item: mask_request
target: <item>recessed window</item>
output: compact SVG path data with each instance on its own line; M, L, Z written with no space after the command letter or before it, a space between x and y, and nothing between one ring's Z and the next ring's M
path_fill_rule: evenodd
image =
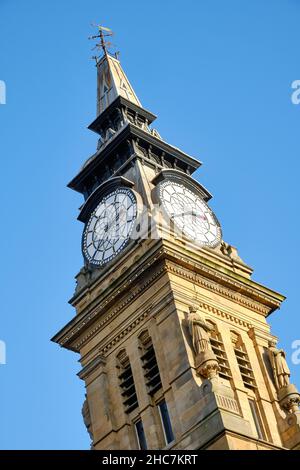
M256 429L259 439L266 440L266 438L262 423L257 405L254 399L248 399L253 419Z
M151 338L149 335L148 331L144 331L139 337L142 354L141 359L144 373L145 381L149 395L154 395L162 386L160 375L155 352L152 342Z
M147 450L147 444L143 425L142 420L140 420L135 423L135 428L138 442L140 450Z
M234 332L231 332L231 337L234 349L235 354L240 371L243 382L245 387L255 391L257 387L252 368L245 346L240 335Z
M161 420L164 433L165 441L167 445L174 441L174 436L172 428L171 422L167 405L165 399L158 404L158 406Z
M122 399L126 414L129 413L138 407L138 403L134 381L131 366L129 361L129 357L127 355L125 350L121 350L117 357L118 361L119 376L118 374L119 381L119 385L121 390Z
M220 367L219 376L222 378L230 380L232 378L228 360L227 356L222 339L221 335L218 330L216 325L212 321L207 321L213 326L213 330L210 333L210 343L213 351L217 359L218 363Z

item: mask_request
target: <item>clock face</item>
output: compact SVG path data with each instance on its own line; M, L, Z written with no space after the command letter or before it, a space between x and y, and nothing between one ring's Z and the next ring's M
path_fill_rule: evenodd
M137 215L137 202L134 194L130 189L124 188L119 188L105 196L98 205L91 215L83 234L83 253L89 263L100 266L105 264L114 258L125 246L129 240Z
M183 185L172 181L165 181L160 186L160 199L165 210L177 229L188 238L203 246L216 247L221 241L221 231L220 226L214 214L201 197Z

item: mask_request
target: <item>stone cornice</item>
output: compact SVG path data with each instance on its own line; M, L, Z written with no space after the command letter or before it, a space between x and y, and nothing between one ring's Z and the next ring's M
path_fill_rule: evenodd
M105 345L99 349L100 353L101 354L105 354L113 347L118 343L133 330L147 317L148 317L153 307L151 304L142 314L137 317L133 321L120 331L120 333L116 335L111 339L107 341ZM75 347L80 349L81 345L82 341L77 343ZM90 333L94 333L96 332L98 328L96 326L95 331L94 331ZM89 338L85 337L83 341L85 341Z
M263 305L244 296L243 295L232 290L224 287L220 284L194 273L192 273L188 270L167 262L167 267L168 271L177 275L182 278L186 279L202 287L223 297L233 301L238 304L244 307L262 315L266 316L270 313L270 308ZM217 313L217 308L211 307L213 312L213 308Z
M252 324L234 315L223 310L210 305L200 301L198 304L200 309L201 309L205 312L213 313L214 314L222 318L227 320L232 323L243 327L245 328L249 328L253 325Z
M91 337L111 319L125 308L137 297L142 294L144 290L150 286L157 278L165 272L165 268L161 267L154 272L143 284L136 289L130 291L130 295L123 299L111 313L105 317L103 319L97 326L86 335L84 341L75 342L76 337L80 334L80 332L99 317L116 299L120 297L120 294L126 292L130 288L132 289L133 280L146 271L145 267L137 274L119 289L115 291L107 298L98 304L93 310L85 312L80 315L80 321L75 323L77 317L72 321L57 335L52 339L61 345L75 351L90 337ZM148 269L151 264L149 262ZM152 261L155 262L156 258Z
M262 286L248 279L243 279L239 276L223 268L220 259L220 265L210 263L210 265L205 264L205 251L195 252L194 256L184 253L184 249L180 246L173 246L164 240L155 240L149 247L147 253L140 258L133 267L119 276L118 283L115 288L109 287L95 299L91 294L94 290L94 286L90 286L84 295L91 297L92 301L52 339L66 348L76 351L75 344L79 345L76 340L87 327L93 323L113 304L118 305L110 315L114 315L122 310L139 295L143 293L157 278L167 271L196 283L217 294L265 316L280 306L283 296ZM146 273L148 273L145 282L134 288ZM100 278L95 281L95 286L102 282ZM123 298L127 291L130 290L130 294ZM92 307L92 302L98 302ZM117 304L118 299L122 300ZM102 321L107 322L108 318ZM177 250L181 249L183 253Z
M173 294L171 293L164 298L161 302L153 304L147 304L147 308L143 310L141 314L133 318L132 321L127 323L120 332L107 340L98 345L91 351L85 356L81 359L86 360L89 355L95 352L102 355L104 358L108 352L136 328L146 318L151 315L153 317L173 299ZM103 321L98 324L85 336L77 343L75 345L75 349L80 349L87 341L101 329L104 324L112 318L112 315L108 315ZM117 311L114 311L113 314L117 314Z
M168 270L188 279L194 282L200 282L203 286L216 292L225 297L230 297L234 300L240 298L235 295L239 292L242 303L247 299L251 299L268 308L266 315L280 307L281 303L286 297L261 285L249 279L243 279L239 276L235 276L234 273L228 273L207 265L181 253L176 252L171 249L165 248L163 251L166 258L171 262L167 262ZM245 304L247 308L251 307Z
M106 364L106 361L104 357L100 355L99 355L90 362L87 366L83 367L81 371L77 374L80 379L85 380L91 373L95 371L96 368L104 368Z

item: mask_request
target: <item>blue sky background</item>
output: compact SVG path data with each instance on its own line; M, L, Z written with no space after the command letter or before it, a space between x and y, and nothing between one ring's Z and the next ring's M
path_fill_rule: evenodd
M204 162L196 176L214 195L211 205L221 222L225 240L238 247L241 257L255 269L254 279L287 295L287 302L270 319L274 334L280 335L280 344L291 358L291 342L299 337L299 149L300 107L291 103L291 82L300 78L299 43L300 2L296 0L185 0L119 1L0 0L0 80L5 80L7 87L7 104L0 107L1 203L2 226L0 339L7 342L7 366L0 366L0 449L89 448L89 439L81 418L84 384L76 377L79 367L77 355L61 349L48 339L75 314L67 302L74 290L74 276L82 265L80 245L82 226L76 219L81 196L65 187L81 165L95 150L97 137L85 128L95 117L96 78L88 38L94 32L89 23L98 22L110 27L116 32L115 42L121 52L121 62L143 105L160 116L155 124L163 138ZM300 387L299 366L291 364L293 379Z

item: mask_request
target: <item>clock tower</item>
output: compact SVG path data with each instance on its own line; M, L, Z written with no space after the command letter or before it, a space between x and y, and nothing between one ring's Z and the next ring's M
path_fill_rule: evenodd
M300 395L292 383L284 351L277 347L277 339L271 333L267 318L281 306L284 296L252 280L252 270L240 257L236 249L224 241L217 217L208 206L212 195L203 185L191 177L201 162L164 140L152 125L156 116L143 107L116 57L107 52L104 41L103 28L99 28L104 54L97 62L97 116L88 128L99 136L97 151L87 160L68 186L82 194L84 200L77 219L83 224L82 248L84 265L76 277L76 290L70 302L76 310L76 316L52 338L56 343L80 355L81 370L78 374L85 384L86 394L82 412L93 449L266 449L300 449Z

